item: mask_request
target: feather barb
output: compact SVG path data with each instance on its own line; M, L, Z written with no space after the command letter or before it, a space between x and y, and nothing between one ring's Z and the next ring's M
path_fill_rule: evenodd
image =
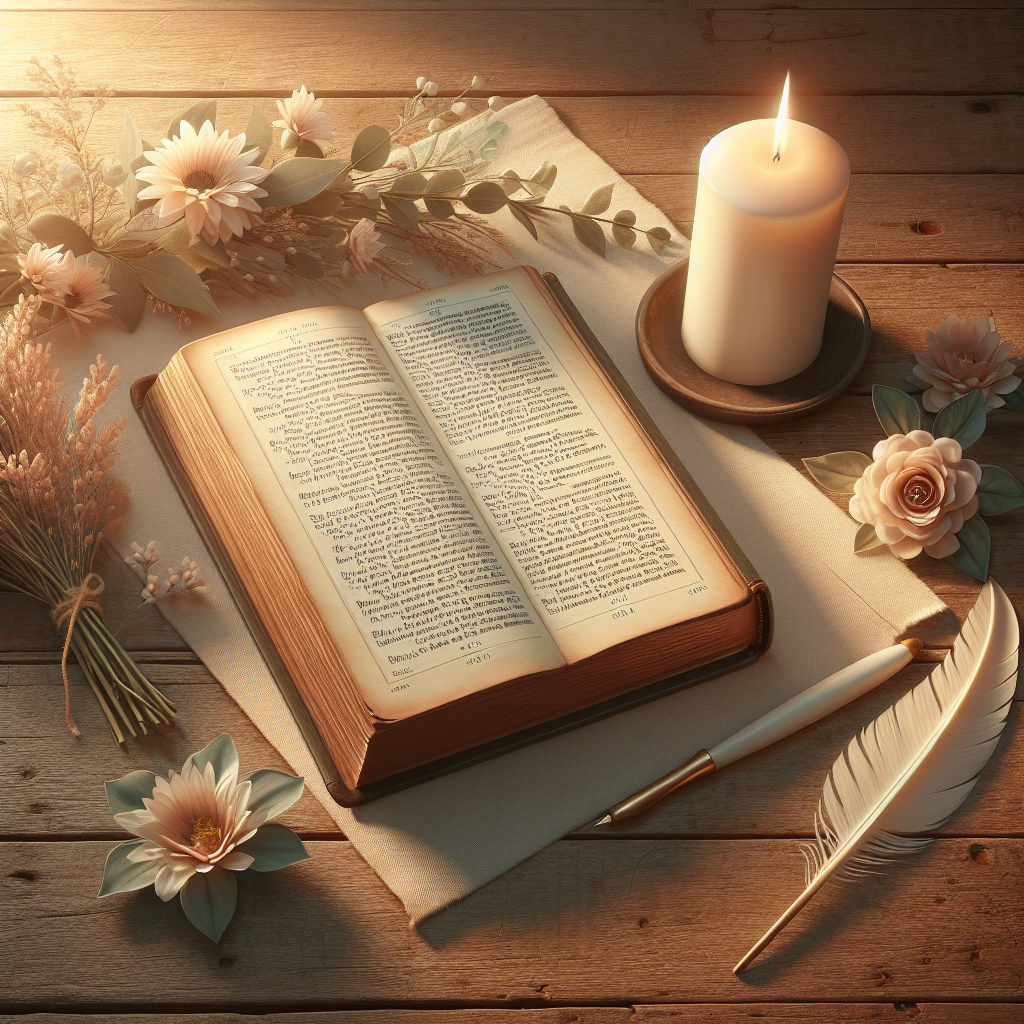
M999 740L1015 690L1019 655L1019 631L1014 609L999 585L988 580L946 659L921 682L853 738L835 762L824 784L815 823L815 840L804 851L808 869L805 890L734 967L736 974L744 971L826 882L834 878L855 878L875 872L895 855L910 853L930 841L925 835L939 828L966 799Z

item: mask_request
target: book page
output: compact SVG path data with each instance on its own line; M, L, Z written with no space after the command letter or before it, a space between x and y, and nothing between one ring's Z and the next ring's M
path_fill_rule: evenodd
M371 708L381 717L401 717L513 677L565 664L499 546L359 311L327 307L277 317L186 347L186 358L296 565Z
M423 406L434 432L443 439L451 459L567 660L572 663L625 640L741 602L749 595L722 558L597 367L551 309L527 271L518 269L375 305L365 313Z

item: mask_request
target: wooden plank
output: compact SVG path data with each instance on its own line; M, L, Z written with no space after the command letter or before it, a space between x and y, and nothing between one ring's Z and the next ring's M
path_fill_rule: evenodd
M854 173L1020 173L1024 168L1024 98L1017 96L795 96L791 97L791 116L815 125L836 138L848 153ZM551 97L550 102L572 131L621 173L697 173L701 149L711 137L736 122L774 115L776 95L746 96ZM128 108L144 136L158 142L173 117L193 98L121 97L109 99L90 127L91 148L98 154L116 151L122 127L124 108ZM394 124L402 102L393 98L328 98L324 104L345 146L363 126L372 123ZM22 100L0 100L5 152L41 149L19 108ZM269 96L244 99L226 98L218 102L218 124L235 132L243 130L254 102L276 118L275 100Z
M853 175L851 181L839 250L838 262L957 262L1024 261L1024 183L1017 175ZM696 175L627 175L623 176L663 212L689 237L691 233L697 181Z
M346 842L310 843L311 860L276 873L239 875L237 918L216 946L189 925L177 903L162 905L151 889L98 901L93 897L110 843L7 843L0 846L0 882L8 907L0 923L7 1011L60 1005L66 1010L137 1008L154 1001L164 1011L191 1006L252 1012L299 1008L421 1005L436 1000L461 1006L663 1002L747 1000L755 984L760 1000L898 1001L978 999L1001 1002L1021 999L1022 842L946 838L857 886L823 891L744 979L731 974L735 961L803 886L803 863L796 840L559 842L413 931L398 903ZM75 955L68 956L68 935L73 934Z
M93 699L73 668L73 707L83 735L80 741L72 739L64 724L62 683L56 665L0 667L3 706L0 712L0 737L4 742L3 765L0 769L0 836L41 838L67 835L116 838L121 833L107 809L102 784L139 767L164 774L223 730L235 737L244 775L263 766L289 771L285 762L203 667L147 666L146 671L179 707L174 729L120 749L112 742ZM870 694L785 742L693 785L636 820L616 827L608 836L807 836L813 832L813 817L824 776L850 737L932 670L932 663L916 663ZM1024 733L1014 727L1022 712L1015 705L1010 722L970 801L939 833L945 836L1024 835L1024 799L1016 782L1024 769ZM306 794L281 820L307 836L339 838L340 831L318 802ZM606 831L585 828L578 835L600 839ZM679 750L680 762L693 751Z
M174 1024L575 1024L748 1024L752 1019L773 1021L785 1024L875 1024L908 1024L908 1020L924 1024L963 1024L969 1011L971 1024L1019 1024L1021 1009L1017 1003L971 1003L969 1009L962 1003L883 1003L737 1003L655 1004L614 1007L585 1006L542 1009L428 1009L346 1010L260 1014L182 1013L174 1015ZM43 1013L12 1016L0 1015L0 1024L97 1024L95 1014ZM104 1024L168 1024L166 1014L103 1014Z
M244 776L263 767L292 773L289 766L203 666L146 666L146 673L178 707L173 727L119 747L111 737L97 703L75 667L71 667L73 712L83 734L78 741L71 737L63 718L63 685L58 665L44 666L0 666L0 690L3 694L0 722L4 753L0 774L0 835L47 836L62 834L117 836L120 832L107 806L102 784L140 768L166 775L169 767L178 770L189 754L201 749L222 731L230 733L237 744ZM318 801L307 792L280 819L282 823L308 834L341 838L340 831Z
M852 10L694 11L672 6L661 10L641 10L624 17L616 11L596 11L581 19L576 11L533 11L527 16L510 18L504 11L465 11L456 25L446 11L425 11L404 18L386 10L337 12L265 11L258 28L239 45L237 15L224 9L203 14L202 46L196 46L195 19L162 12L128 12L115 18L96 12L66 12L58 22L15 10L4 14L5 60L0 77L0 94L30 90L21 67L29 58L56 52L82 75L120 92L181 92L184 76L190 91L260 95L304 84L317 91L345 95L403 93L420 69L444 85L476 70L487 74L492 90L513 95L537 91L553 94L756 93L774 91L791 70L796 93L1016 93L1024 73L1024 11L1016 10ZM460 39L471 40L472 68L461 46L436 47L424 60L424 40L450 39L456 30Z

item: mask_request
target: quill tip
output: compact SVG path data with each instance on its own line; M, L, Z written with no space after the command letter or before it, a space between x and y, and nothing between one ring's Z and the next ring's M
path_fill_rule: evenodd
M916 638L909 638L898 642L898 643L906 647L910 650L912 658L917 656L924 646L922 641Z
M605 815L603 818L596 822L594 827L601 826L612 823L613 820L610 815Z

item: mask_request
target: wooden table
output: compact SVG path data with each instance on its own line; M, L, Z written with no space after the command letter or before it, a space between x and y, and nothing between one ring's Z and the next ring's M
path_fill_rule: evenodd
M244 766L285 765L152 608L124 631L126 645L180 707L176 732L116 750L84 685L74 694L83 740L71 740L62 721L58 638L40 607L0 593L0 807L2 1019L122 1022L256 1020L271 1022L525 1024L773 1020L777 1021L1020 1022L1024 928L1021 702L969 802L925 850L859 887L831 891L817 899L756 969L737 980L730 966L802 885L801 840L808 836L821 779L848 736L926 674L953 640L955 626L933 630L917 662L872 694L793 739L684 792L610 838L588 831L571 835L420 929L411 931L399 903L359 858L315 801L306 796L282 819L309 841L313 860L274 875L240 878L238 915L218 947L190 928L177 904L161 905L151 891L95 901L105 853L122 837L106 809L101 783L139 766L165 772L221 728L236 736ZM870 360L850 393L821 415L760 432L788 460L839 449L869 450L880 435L868 398L871 383L900 384L897 369L949 313L995 316L1003 336L1024 341L1024 67L1024 18L1018 0L953 1L788 0L784 9L759 10L764 0L506 0L486 5L464 0L158 0L7 0L1 4L3 145L8 155L28 146L15 104L28 93L23 61L58 53L87 85L103 82L115 95L97 121L96 140L114 146L125 96L145 134L158 133L187 96L220 96L223 123L244 124L252 99L283 96L302 82L324 96L342 133L390 116L421 72L449 87L479 72L504 97L544 94L575 132L686 230L693 211L698 154L710 136L734 122L771 114L786 69L793 71L793 114L830 132L848 150L854 173L840 252L841 272L868 304L875 329ZM993 520L993 572L1019 608L1024 604L1024 509ZM970 455L1024 477L1024 414L1000 411ZM979 586L923 555L910 566L963 618ZM107 608L113 622L130 603L127 588Z

